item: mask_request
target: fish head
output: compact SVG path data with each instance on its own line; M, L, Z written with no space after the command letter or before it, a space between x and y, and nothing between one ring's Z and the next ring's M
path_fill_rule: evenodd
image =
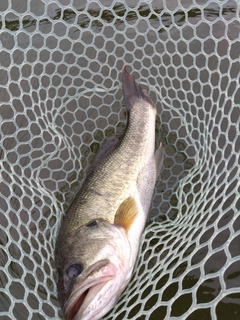
M95 219L77 229L71 237L71 243L67 245L68 251L63 251L58 262L57 266L59 277L58 286L59 298L66 316L66 320L90 320L99 319L111 309L130 279L135 261L131 254L131 246L128 240L126 230L120 226L111 223L103 219Z

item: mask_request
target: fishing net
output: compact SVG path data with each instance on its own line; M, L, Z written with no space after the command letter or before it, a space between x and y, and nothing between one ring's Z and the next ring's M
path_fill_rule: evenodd
M164 164L154 195L146 229L143 235L138 258L132 279L116 305L104 319L188 319L215 319L232 320L240 318L240 223L239 177L240 51L240 5L238 1L177 0L133 1L124 2L105 0L84 1L76 0L0 0L0 103L1 166L0 195L0 319L62 319L56 292L54 261L53 257L56 235L61 218L83 181L88 167L104 138L124 133L127 115L122 101L121 74L125 64L157 104L158 114L156 123L157 145L161 139L166 149Z

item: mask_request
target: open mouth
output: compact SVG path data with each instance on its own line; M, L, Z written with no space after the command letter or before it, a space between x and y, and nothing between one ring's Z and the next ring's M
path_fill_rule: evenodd
M78 312L82 305L90 289L87 289L87 290L83 292L72 306L69 310L67 314L67 319L69 320L74 319L74 318Z
M97 266L95 265L88 274L82 282L77 285L67 302L65 312L66 310L66 316L67 320L73 320L78 315L77 319L81 318L80 317L91 303L92 303L97 295L100 301L101 299L101 290L107 283L110 280L116 275L116 270L114 265L108 261L103 263ZM94 312L94 308L91 308L91 312Z

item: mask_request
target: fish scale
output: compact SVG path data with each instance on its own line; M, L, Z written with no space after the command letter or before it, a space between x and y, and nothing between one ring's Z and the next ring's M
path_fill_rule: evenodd
M123 90L125 102L128 113L128 121L122 141L112 138L105 142L89 170L86 180L75 198L62 222L56 242L55 262L59 278L58 283L59 299L67 320L93 320L98 319L111 309L130 279L138 251L140 238L145 225L155 183L160 171L163 160L164 149L161 144L155 153L155 129L156 107L148 96L135 81L134 77L125 69L123 73Z
M109 156L87 180L72 204L65 219L64 223L69 224L85 224L91 219L103 218L113 223L116 211L121 202L128 196L130 191L136 186L136 180L139 172L146 162L146 152L152 155L155 142L154 136L155 126L155 117L156 112L150 104L146 109L146 103L139 101L131 110L129 124L121 144L119 148L112 152ZM145 138L146 133L150 133L149 138ZM148 123L142 118L149 119ZM140 111L144 108L145 113ZM108 212L104 214L107 208ZM142 125L138 126L140 122ZM108 209L110 205L111 210Z

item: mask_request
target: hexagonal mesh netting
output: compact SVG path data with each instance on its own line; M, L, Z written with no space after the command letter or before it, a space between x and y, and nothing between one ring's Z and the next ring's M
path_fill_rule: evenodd
M124 2L105 0L84 1L76 0L0 0L0 101L1 154L0 209L0 319L62 319L57 299L53 255L57 229L63 213L68 207L85 176L86 170L103 139L123 132L126 122L126 112L122 106L121 73L124 65L128 65L137 79L149 92L158 109L157 140L162 139L166 149L166 156L161 176L156 186L147 226L143 236L139 256L131 282L114 308L104 319L232 319L240 319L240 217L239 182L240 46L240 1L167 0L141 1L133 0Z

